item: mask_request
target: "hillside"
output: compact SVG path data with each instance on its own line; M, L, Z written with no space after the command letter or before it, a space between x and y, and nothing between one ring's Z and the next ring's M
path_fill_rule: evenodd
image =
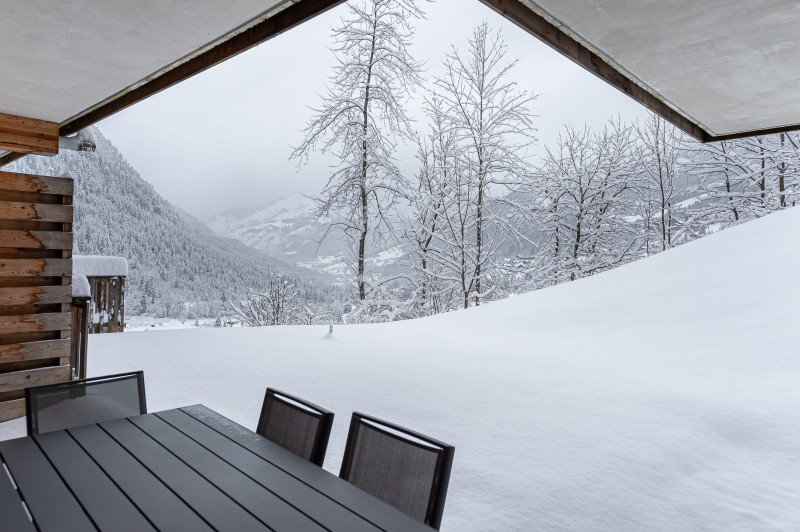
M89 370L96 375L144 368L147 379L148 405L153 412L199 402L251 428L256 426L265 386L291 391L336 412L325 468L338 472L351 410L363 411L431 435L457 446L442 531L476 532L520 530L616 531L795 530L800 522L800 408L799 316L800 310L800 208L791 208L599 275L474 308L417 320L375 325L337 326L330 337L325 326L309 326L143 332L100 336L91 342ZM19 420L0 425L0 438L24 434L24 424Z
M340 233L334 231L323 240L329 225L313 216L314 200L299 194L260 206L236 209L201 217L205 224L220 235L238 240L247 245L302 268L336 276L349 277L347 267L343 261L348 251L348 246ZM398 247L392 246L387 250L375 251L372 241L368 243L370 271L379 275L396 273L403 254Z
M175 207L157 193L124 158L109 140L96 128L87 130L97 144L96 153L80 153L65 151L54 157L29 156L8 166L8 170L47 175L69 175L75 178L75 253L115 255L126 257L130 266L126 301L128 314L143 313L175 317L216 316L225 297L235 299L245 293L249 287L260 287L269 270L292 271L291 267L232 239L222 238L211 231L198 220Z

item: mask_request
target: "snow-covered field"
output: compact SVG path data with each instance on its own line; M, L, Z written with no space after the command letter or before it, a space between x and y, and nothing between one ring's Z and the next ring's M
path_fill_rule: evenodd
M215 320L210 318L188 319L182 321L178 319L170 318L157 318L149 316L126 316L125 322L126 324L126 332L150 331L163 330L190 329L200 327L213 327Z
M199 402L254 429L266 385L301 395L337 413L325 468L338 473L351 410L360 410L424 432L457 446L443 526L444 531L573 530L588 531L800 530L800 207L763 218L601 275L466 311L411 322L338 327L329 339L325 327L167 330L91 336L89 347L89 374L96 375L144 368L151 412ZM24 433L20 420L0 425L0 438Z

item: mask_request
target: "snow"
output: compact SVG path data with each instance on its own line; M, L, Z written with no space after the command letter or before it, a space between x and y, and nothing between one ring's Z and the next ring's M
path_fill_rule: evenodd
M127 276L128 272L128 266L127 261L124 257L120 257L93 255L85 255L81 256L73 256L73 271L90 277L95 276Z
M157 318L149 316L125 316L125 332L156 330L172 330L196 328L194 319L187 319L182 321L178 319L168 318ZM198 320L198 326L205 327L214 327L214 319L203 318Z
M91 297L91 291L89 283L87 277L81 273L73 272L72 277L72 297Z
M800 207L752 221L603 274L468 310L412 321L373 325L337 326L326 340L327 326L173 330L94 335L89 339L89 375L144 369L151 412L200 402L244 425L255 429L265 388L271 386L305 398L337 413L324 467L338 473L351 411L358 410L402 425L457 446L442 531L574 530L585 531L660 530L797 530L800 525L800 371L798 314L800 310ZM24 434L23 420L0 424L0 438Z

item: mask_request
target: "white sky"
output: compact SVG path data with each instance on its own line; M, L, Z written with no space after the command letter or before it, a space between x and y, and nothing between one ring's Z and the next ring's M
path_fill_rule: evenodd
M333 54L329 50L331 27L337 25L346 8L341 5L284 34L154 96L99 123L100 128L147 181L151 182L159 193L178 206L197 216L259 204L298 193L315 194L322 188L331 160L317 153L298 171L296 162L288 160L292 145L298 145L310 113L308 107L318 105L333 63ZM533 107L539 148L551 144L564 123L600 127L613 115L629 121L645 118L645 108L587 72L475 0L438 0L435 4L422 3L429 18L418 22L414 50L415 58L427 61L426 77L433 78L451 44L463 49L474 27L484 19L502 31L509 47L508 58L520 60L512 75L524 90L540 95ZM400 152L401 167L411 175L415 170L412 146ZM419 98L410 104L411 115L419 117L416 128L422 131L427 127L419 110Z

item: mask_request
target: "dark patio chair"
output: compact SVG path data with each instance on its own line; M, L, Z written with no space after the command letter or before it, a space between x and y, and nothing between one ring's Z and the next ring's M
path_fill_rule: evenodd
M454 447L391 423L355 412L352 417L340 477L418 520L436 529L440 527L454 454Z
M147 413L143 371L133 372L71 381L26 388L25 393L27 416L27 429L29 435L42 433L138 415Z
M324 461L334 416L333 413L307 401L272 388L267 388L256 432L273 442L309 461L321 467Z

